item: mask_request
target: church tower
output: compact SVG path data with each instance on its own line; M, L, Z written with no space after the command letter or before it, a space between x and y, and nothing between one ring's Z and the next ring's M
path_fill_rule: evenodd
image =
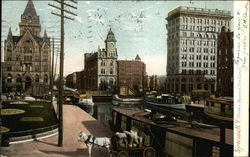
M23 13L21 16L21 22L19 24L20 32L20 36L24 35L24 34L28 29L33 35L37 36L40 36L41 28L40 22L39 20L39 16L37 16L35 8L33 3L32 0L29 0Z
M114 34L111 29L110 27L109 33L108 31L107 37L105 41L107 57L112 57L117 58L117 54L116 43L117 42L115 38Z

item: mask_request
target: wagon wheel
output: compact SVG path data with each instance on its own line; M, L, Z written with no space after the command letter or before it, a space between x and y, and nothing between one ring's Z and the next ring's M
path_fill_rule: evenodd
M143 152L143 157L155 157L155 149L151 147L147 148L145 148Z
M118 152L116 151L111 151L112 157L118 157Z
M129 154L125 151L120 151L117 156L118 157L129 157Z

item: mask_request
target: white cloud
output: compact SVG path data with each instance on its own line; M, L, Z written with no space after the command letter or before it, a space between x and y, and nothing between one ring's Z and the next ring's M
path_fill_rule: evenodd
M81 17L79 16L75 17L75 18L79 23L83 24L83 21Z
M84 2L88 5L90 5L91 2L89 1Z
M70 73L82 70L84 67L84 57L83 53L78 52L80 53L75 54L77 53L65 53L64 71L64 76L70 74Z

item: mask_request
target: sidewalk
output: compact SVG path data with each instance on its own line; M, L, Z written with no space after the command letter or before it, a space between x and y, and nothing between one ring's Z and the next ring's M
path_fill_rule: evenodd
M8 147L0 147L0 154L10 157L79 157L88 157L88 151L84 143L79 143L77 140L79 132L82 131L88 134L92 134L93 136L100 137L104 136L107 137L111 137L112 133L105 125L95 119L83 110L76 106L70 105L63 105L63 122L64 134L63 138L64 143L62 148L57 146L58 135L49 138L43 139L36 141L17 144L11 145ZM106 152L103 150L95 149L92 153L92 157L101 157Z

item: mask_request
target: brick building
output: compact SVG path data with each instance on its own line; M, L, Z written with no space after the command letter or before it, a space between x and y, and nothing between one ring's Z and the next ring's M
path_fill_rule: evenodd
M66 83L65 85L70 88L81 90L85 89L84 88L84 78L85 80L84 74L84 70L78 72L74 72L66 76Z
M217 90L216 95L219 96L228 96L233 97L233 52L233 32L231 32L224 27L221 28L221 33L219 34L218 45L217 64Z
M135 59L136 60L119 60L117 61L118 71L118 86L127 86L137 91L144 91L145 87L146 79L146 67L145 63L141 61L140 57L137 55Z

